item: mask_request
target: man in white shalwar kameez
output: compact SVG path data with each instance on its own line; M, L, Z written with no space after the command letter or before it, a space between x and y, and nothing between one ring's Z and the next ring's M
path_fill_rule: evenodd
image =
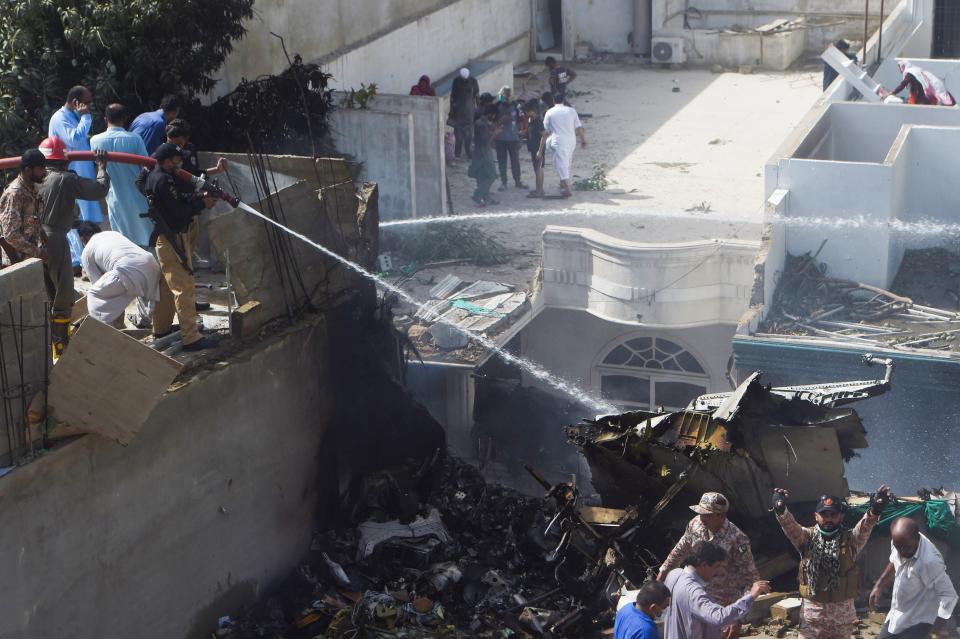
M547 93L542 98L548 108L544 116L544 131L540 150L538 154L538 161L542 161L545 146L550 148L553 154L553 164L561 183L561 195L568 198L572 195L570 182L572 159L578 137L582 147L586 147L586 143L583 126L575 109L563 104L556 104L551 94Z
M172 304L172 295L168 291L163 291L162 276L158 261L153 255L135 244L120 233L112 231L99 231L95 225L82 223L78 231L84 247L81 259L83 268L92 283L87 293L87 307L90 316L102 322L122 328L124 310L134 299L138 299L138 306L142 309L147 301L158 302L155 307L162 306L162 298L171 298L167 302Z

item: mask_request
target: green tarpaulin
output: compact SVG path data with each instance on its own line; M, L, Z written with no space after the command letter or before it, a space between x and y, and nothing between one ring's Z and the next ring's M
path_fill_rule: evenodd
M896 502L889 505L882 513L877 529L885 534L889 534L889 528L892 521L900 517L910 517L923 510L930 536L954 546L960 547L960 527L947 502L940 500L930 500L922 503L910 502ZM849 526L855 525L867 510L868 504L848 507L845 523Z

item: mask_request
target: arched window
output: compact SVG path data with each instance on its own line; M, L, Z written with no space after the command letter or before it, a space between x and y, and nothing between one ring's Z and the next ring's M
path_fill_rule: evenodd
M637 337L625 341L609 351L597 368L602 396L625 408L651 410L657 406L675 410L685 407L692 399L707 392L709 378L704 368L693 355L675 342L660 337Z

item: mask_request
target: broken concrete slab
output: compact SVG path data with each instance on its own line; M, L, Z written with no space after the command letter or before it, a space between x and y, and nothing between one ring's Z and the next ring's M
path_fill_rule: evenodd
M252 301L261 303L256 325L249 326L250 331L276 317L300 310L308 299L311 304L319 304L334 289L356 288L358 277L300 239L286 235L254 216L237 209L210 221L209 232L213 247L222 262L228 249L231 256L231 280L240 306ZM330 238L324 243L331 251L366 266L376 251L376 230L379 223L377 185L365 185L357 194L347 164L343 160L300 158L299 173L312 175L280 190L277 194L252 206L268 215L273 211L284 225L310 238ZM285 158L284 171L291 171L294 158ZM274 255L279 255L280 269Z
M89 316L72 337L68 347L50 373L48 412L50 417L69 426L70 433L95 433L127 445L135 437L164 393L182 369L182 365L140 342Z

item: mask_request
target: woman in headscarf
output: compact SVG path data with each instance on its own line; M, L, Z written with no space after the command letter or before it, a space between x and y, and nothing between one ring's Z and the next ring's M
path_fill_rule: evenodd
M435 91L431 84L430 78L426 75L422 75L417 84L412 86L410 91L410 95L415 96L436 96Z
M909 87L909 94L908 103L913 104L955 106L956 102L952 94L948 91L940 78L916 65L908 62L899 62L898 66L903 78L901 82L890 94L895 95Z

